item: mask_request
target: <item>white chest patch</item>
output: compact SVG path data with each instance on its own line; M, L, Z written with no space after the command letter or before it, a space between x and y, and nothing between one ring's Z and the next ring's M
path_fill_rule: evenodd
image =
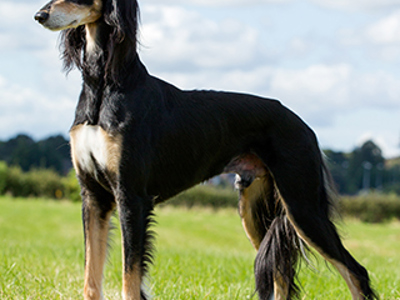
M78 173L81 171L91 174L95 174L96 167L113 172L117 172L121 153L121 140L120 136L113 136L104 131L100 126L82 125L73 127L70 133L71 139L71 149L74 166Z

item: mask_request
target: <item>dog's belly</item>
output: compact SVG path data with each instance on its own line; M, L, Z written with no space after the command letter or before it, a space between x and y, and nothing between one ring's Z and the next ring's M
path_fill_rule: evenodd
M83 124L72 127L70 132L71 142L71 150L73 163L77 173L79 174L83 172L91 175L96 176L99 171L114 174L118 173L119 165L121 154L121 143L122 139L120 135L112 135L106 132L102 127Z

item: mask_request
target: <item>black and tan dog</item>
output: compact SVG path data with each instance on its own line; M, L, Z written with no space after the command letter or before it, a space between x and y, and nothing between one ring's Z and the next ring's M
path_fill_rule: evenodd
M110 219L114 210L118 209L123 234L123 299L148 299L142 288L142 281L151 260L152 236L149 230L155 205L198 183L224 172L237 173L240 193L240 213L245 231L253 245L258 251L255 264L256 286L260 299L291 299L298 295L299 290L295 283L295 266L303 241L314 248L338 270L349 286L353 299L376 299L371 289L367 272L345 249L330 218L331 197L329 190L329 175L324 165L315 135L303 121L277 101L243 94L209 91L183 91L148 74L137 54L138 5L136 0L52 0L35 15L35 19L47 29L62 30L61 43L66 70L76 66L82 71L83 86L76 112L75 120L70 131L73 161L82 190L84 231L86 252L84 294L85 299L102 299L102 281Z

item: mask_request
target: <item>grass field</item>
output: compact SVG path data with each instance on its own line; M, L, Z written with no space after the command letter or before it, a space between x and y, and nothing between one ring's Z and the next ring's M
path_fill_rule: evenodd
M253 264L255 253L242 230L239 218L235 210L226 209L215 212L207 209L194 210L166 207L157 210L157 251L155 257L155 264L151 269L151 277L148 284L155 299L163 300L182 299L250 299L254 290ZM76 203L38 200L16 200L2 197L0 201L0 299L81 299L83 276L83 241L80 214L80 205ZM368 268L373 282L382 299L400 299L400 222L370 225L351 220L346 220L346 226L340 226L346 245L362 264ZM303 299L351 299L343 281L335 271L328 269L320 259L315 263L316 272L302 263L300 282L304 290L302 295ZM114 241L105 275L105 294L108 299L120 299L121 273L121 256L119 232L117 228L114 234Z

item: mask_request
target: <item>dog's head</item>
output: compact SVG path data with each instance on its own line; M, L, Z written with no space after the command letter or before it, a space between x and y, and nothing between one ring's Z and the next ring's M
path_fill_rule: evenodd
M103 5L102 0L52 0L39 10L34 16L35 20L42 24L45 28L56 31L78 27L78 26L96 22L103 14Z
M119 68L135 58L136 52L136 36L138 25L138 16L139 12L137 0L52 0L42 7L34 16L35 20L48 29L55 31L62 31L60 43L63 54L64 66L67 71L76 66L81 69L82 65L82 53L87 43L85 39L87 30L86 25L94 25L95 27L100 24L103 29L101 39L103 43L102 47L107 47L108 57L106 63L106 71L111 74L115 74Z

